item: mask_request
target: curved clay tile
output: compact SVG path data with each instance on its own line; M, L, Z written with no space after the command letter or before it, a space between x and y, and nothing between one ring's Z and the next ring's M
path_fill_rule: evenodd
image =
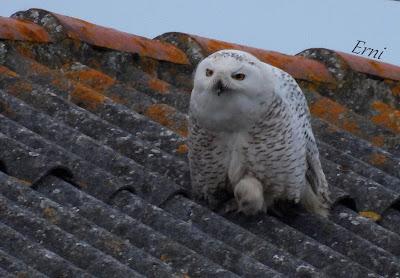
M38 24L43 25L54 38L59 39L66 37L86 42L93 45L133 53L137 53L143 56L149 57L178 64L188 64L188 60L185 54L181 50L170 44L130 34L94 24L75 18L48 12L48 11L37 9L31 9L24 12L15 13L13 17L21 18L35 22Z
M50 38L47 32L42 27L27 21L25 21L9 18L4 17L0 17L0 38L10 40L19 40L39 42L45 43L50 42Z
M236 49L245 51L251 53L261 60L286 71L297 79L299 79L316 82L331 83L335 83L335 80L324 65L321 63L304 57L288 55L273 51L269 51L227 42L221 41L183 33L166 33L156 38L175 44L182 49L183 49L194 62L198 62L200 57L201 58L222 49Z
M338 51L335 52L349 65L352 70L372 75L381 77L383 79L390 79L400 81L400 67L390 64L358 56Z

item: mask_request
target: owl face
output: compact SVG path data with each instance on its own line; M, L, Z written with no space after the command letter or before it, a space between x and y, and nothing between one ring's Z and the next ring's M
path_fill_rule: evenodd
M255 57L243 52L235 50L224 50L215 53L203 60L198 66L196 71L194 85L196 91L208 92L218 96L229 97L229 95L238 94L242 94L255 97L258 90L248 90L252 87L251 84L260 82L262 79L262 71L260 71L259 66L260 62Z
M231 131L244 129L249 127L252 122L257 118L272 97L274 85L273 80L265 69L265 64L261 62L255 57L245 52L234 50L223 50L215 53L204 59L198 66L195 73L194 86L191 97L190 107L192 114L198 119L199 123L208 128L219 131Z

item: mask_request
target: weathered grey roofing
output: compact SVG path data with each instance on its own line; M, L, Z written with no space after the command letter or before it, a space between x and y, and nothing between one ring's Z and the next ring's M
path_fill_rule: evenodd
M180 33L168 33L153 39L147 39L42 10L32 9L0 20L0 276L37 277L238 277L400 277L400 68L395 66L327 49L309 49L293 56ZM234 48L249 51L261 59L285 70L296 78L306 95L313 118L312 123L319 145L323 166L333 192L334 205L329 220L303 212L283 216L267 215L248 217L238 214L220 215L190 199L188 192L190 185L185 142L188 101L190 96L192 71L202 57L223 48Z

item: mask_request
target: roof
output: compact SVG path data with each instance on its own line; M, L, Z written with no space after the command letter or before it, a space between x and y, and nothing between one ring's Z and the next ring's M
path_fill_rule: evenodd
M327 49L308 49L296 55L289 55L181 33L169 33L150 39L99 26L77 19L37 9L14 13L10 18L0 18L0 276L59 277L285 277L400 277L400 67ZM223 48L243 49L293 75L305 93L312 115L312 124L319 146L323 167L333 193L334 204L329 220L303 212L286 216L263 215L248 217L238 214L221 215L190 199L188 192L190 183L185 141L192 72L199 61L208 54Z

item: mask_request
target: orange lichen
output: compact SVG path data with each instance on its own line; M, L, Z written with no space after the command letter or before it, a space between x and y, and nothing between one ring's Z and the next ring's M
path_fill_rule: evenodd
M382 217L381 216L381 215L373 211L360 211L359 214L361 216L369 219L375 222L376 222L380 221Z
M185 144L180 144L177 149L177 152L180 154L184 154L188 152L188 146Z
M188 132L187 127L187 123L185 120L181 119L176 115L177 111L172 107L165 104L153 104L146 109L145 114L149 118L174 131L182 136L186 137Z
M51 222L51 223L56 224L58 223L58 218L56 213L54 209L50 207L47 207L43 209L43 214L45 218Z
M32 92L33 88L31 83L21 80L19 81L14 83L7 86L7 92L11 94L16 96Z
M22 55L29 58L34 59L35 56L32 50L32 48L24 44L19 44L15 46L16 50Z
M391 90L394 96L400 97L400 85L399 85L392 87Z
M127 101L123 96L119 96L114 94L112 95L107 95L107 97L109 97L113 102L121 104L126 104L127 102Z
M51 84L55 86L57 88L61 89L63 91L69 91L73 85L71 81L70 83L69 80L65 79L53 79L51 82Z
M332 76L325 65L320 62L306 58L307 57L287 55L273 51L268 51L261 49L226 42L217 40L210 39L192 35L191 37L196 40L207 53L208 54L224 49L236 49L246 51L252 54L261 60L284 70L293 76L298 79L320 82L327 83L336 83L335 79Z
M348 119L344 119L342 125L343 129L344 129L354 134L358 134L360 131L360 129L358 125L355 121Z
M31 186L32 184L32 182L27 180L22 179L14 177L10 177L15 180L19 183L25 186Z
M382 62L378 62L374 60L359 56L342 52L336 51L337 54L343 58L350 68L356 71L373 75L378 76L384 79L400 80L400 67L386 63Z
M151 78L153 79L150 79L148 84L149 88L159 93L165 93L167 92L169 88L169 84L161 80L155 78Z
M372 107L376 112L377 110L378 114L374 116L371 117L371 119L374 123L385 126L387 128L388 128L397 133L400 133L400 111L393 108L391 106L380 101L375 101L372 103Z
M36 62L33 62L29 65L31 66L31 70L26 73L31 76L42 75L48 75L50 73L50 69L47 67L43 65Z
M310 111L313 115L326 120L335 124L338 124L339 119L343 116L343 114L346 110L344 107L337 103L327 98L321 98L316 101L310 105Z
M134 53L160 60L167 61L179 64L189 64L188 59L183 51L171 44L134 35L122 32L109 28L93 24L79 19L52 13L61 23L68 37L89 43L93 45Z
M164 104L156 104L149 106L145 113L145 115L152 119L153 120L163 125L168 127L172 125L173 125L173 121L171 119L171 115L169 114L175 113L175 109L171 107Z
M95 110L98 106L103 104L106 98L106 97L100 94L93 90L82 85L77 85L74 90L70 95L70 100L76 104L89 110Z
M65 74L69 78L82 83L90 87L95 90L103 91L107 89L111 86L116 82L115 79L114 79L103 73L93 69L83 69L85 70L80 70L70 71Z
M0 75L3 75L9 77L18 77L18 74L4 66L0 65Z
M381 135L377 135L379 136L375 136L371 138L371 143L376 146L380 147L384 145L385 141L385 137Z
M160 259L161 261L165 262L169 260L169 257L165 254L161 254Z
M372 153L374 154L371 154L369 158L369 162L374 165L376 165L376 166L385 164L386 160L386 156L385 156L382 154L376 153Z
M4 39L15 40L31 41L40 42L50 42L50 38L48 34L43 27L33 23L27 21L10 18L0 17L0 38Z

